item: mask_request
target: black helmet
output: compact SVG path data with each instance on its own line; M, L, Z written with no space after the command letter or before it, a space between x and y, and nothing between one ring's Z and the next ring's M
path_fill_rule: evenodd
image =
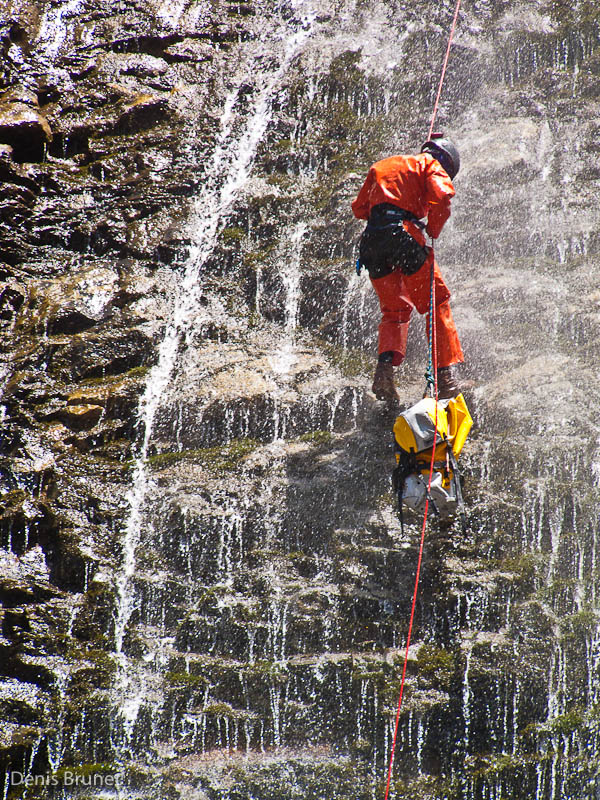
M460 158L458 150L452 141L441 134L432 134L431 138L422 145L421 152L427 152L437 159L450 178L454 179L460 168Z

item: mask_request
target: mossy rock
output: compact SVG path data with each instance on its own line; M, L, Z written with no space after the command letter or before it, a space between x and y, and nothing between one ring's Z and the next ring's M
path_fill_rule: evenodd
M248 438L240 438L223 445L206 448L162 453L148 458L147 462L150 467L157 470L165 469L174 464L187 460L200 463L203 467L217 475L231 473L237 471L241 466L245 457L255 450L259 445L258 441Z
M561 631L565 640L573 642L574 641L580 642L591 638L597 632L600 621L598 614L595 610L587 609L567 616L560 620Z
M205 676L187 672L177 672L169 671L164 676L165 682L171 686L180 688L191 689L199 689L210 685L209 681Z
M333 435L330 431L324 430L317 430L315 431L311 431L301 435L298 440L316 446L322 446L330 444L333 439Z
M417 663L416 667L420 685L430 685L441 691L449 692L457 671L457 654L432 644L423 644L419 649L417 656Z
M99 689L108 689L112 685L117 668L110 654L103 650L88 650L85 654L84 658L89 665L83 666L75 670L71 674L69 686L69 692L70 696L92 693Z

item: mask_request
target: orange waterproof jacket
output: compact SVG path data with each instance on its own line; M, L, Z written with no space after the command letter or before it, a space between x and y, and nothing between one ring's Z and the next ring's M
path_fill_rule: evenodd
M368 219L371 209L381 203L390 203L412 213L419 219L427 217L427 233L433 238L437 238L450 215L450 204L455 192L451 179L436 159L426 152L415 155L399 155L390 157L377 162L371 166L361 190L352 204L352 211L358 219Z

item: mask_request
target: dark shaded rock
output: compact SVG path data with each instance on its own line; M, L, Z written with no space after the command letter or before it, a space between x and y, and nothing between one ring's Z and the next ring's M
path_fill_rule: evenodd
M55 335L80 333L111 317L112 307L118 291L118 277L114 271L100 267L90 267L76 274L52 281L37 300L37 313L40 325L50 334Z
M147 129L166 119L168 104L167 99L150 95L140 95L128 103L125 109L118 119L115 126L115 132L127 134L136 133Z
M102 406L91 404L79 404L75 405L70 402L65 409L58 415L54 418L62 420L71 430L78 431L87 430L96 426L102 416L104 410Z
M3 553L1 561L2 565L2 577L0 581L0 598L4 607L9 608L24 606L34 603L41 603L61 594L48 583L48 568L44 554L41 547L37 546L28 550L19 558L13 554ZM16 620L22 620L25 627L29 626L22 612L17 612Z
M52 139L52 132L46 118L40 111L37 96L30 92L16 88L0 95L0 141L12 148L13 159L18 162L40 162L43 158L48 144Z
M25 301L27 296L27 289L23 286L15 282L6 284L0 286L0 318L4 321L13 321L21 307Z
M136 331L127 333L109 329L104 332L96 332L92 330L72 336L69 341L58 342L50 347L49 362L56 375L61 375L66 381L78 381L83 379L96 378L122 374L134 368L151 365L155 356L153 340L142 331Z

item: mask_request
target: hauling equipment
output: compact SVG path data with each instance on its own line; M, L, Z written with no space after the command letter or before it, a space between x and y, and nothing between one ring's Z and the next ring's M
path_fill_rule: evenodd
M403 505L417 512L424 512L427 498L440 519L446 520L458 514L465 528L465 518L459 470L457 460L472 426L473 421L463 397L461 393L457 397L438 401L431 397L426 397L398 416L393 427L396 465L392 476L393 488L397 497L401 523L403 528ZM433 455L433 470L428 491L428 479ZM437 436L433 452L437 421Z

